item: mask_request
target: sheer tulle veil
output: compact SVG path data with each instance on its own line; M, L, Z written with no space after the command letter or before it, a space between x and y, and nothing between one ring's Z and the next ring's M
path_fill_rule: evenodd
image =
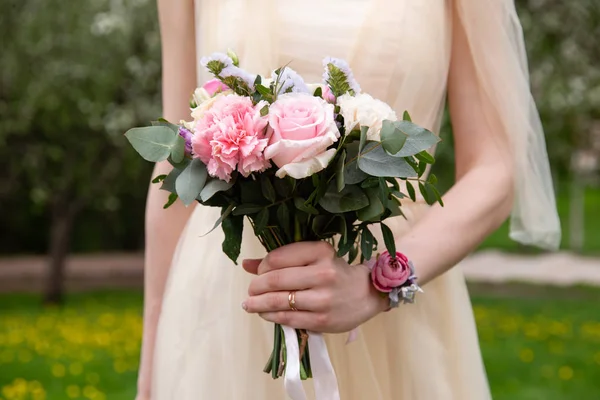
M557 249L561 236L543 130L530 88L527 60L521 27L513 0L438 0L442 7L422 6L432 11L431 19L436 28L427 27L426 33L436 29L448 29L453 24L461 24L466 35L476 69L480 98L486 106L485 114L490 126L498 128L509 138L514 156L513 162L515 173L515 194L510 226L510 237L523 244L534 245L547 249ZM399 35L406 35L406 25L412 21L402 19L404 7L420 7L406 0L373 0L371 8L362 28L362 33L354 48L353 57L349 60L357 76L368 74L373 77L382 60L399 58L394 45ZM266 73L276 64L277 44L275 40L279 26L273 12L275 0L245 0L244 25L240 31L241 39L251 34L254 40L241 40L237 49L246 68ZM399 63L394 66L394 74L380 74L386 81L377 86L400 92L413 81L422 84L423 79L411 79L411 75L422 73L420 63ZM197 0L198 20L214 18L219 9L220 0ZM202 31L197 38L203 49L214 49L214 42L210 32ZM433 104L424 114L441 116L445 103ZM439 43L440 60L448 60L451 46L446 43ZM416 43L411 48L418 53L419 29L415 26L414 35L405 39ZM433 79L428 85L445 85L446 81ZM450 15L452 20L437 24L437 18L445 18ZM206 77L204 71L199 71L200 80ZM414 52L406 57L415 57ZM450 41L452 35L445 35Z

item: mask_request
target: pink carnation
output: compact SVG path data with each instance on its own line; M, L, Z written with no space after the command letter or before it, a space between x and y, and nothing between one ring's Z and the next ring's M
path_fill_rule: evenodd
M194 156L200 158L207 166L208 173L212 176L230 182L232 171L236 170L246 177L252 172L263 171L270 166L269 161L265 160L263 153L269 139L266 134L267 117L261 117L260 110L268 103L262 102L254 106L250 98L233 95L218 97L212 106L195 124L195 134L192 139L192 145Z

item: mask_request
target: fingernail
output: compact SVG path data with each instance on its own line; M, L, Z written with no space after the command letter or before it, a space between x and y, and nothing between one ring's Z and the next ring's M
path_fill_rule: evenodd
M241 306L243 310L244 309L246 312L247 310L247 306L246 302L242 302Z

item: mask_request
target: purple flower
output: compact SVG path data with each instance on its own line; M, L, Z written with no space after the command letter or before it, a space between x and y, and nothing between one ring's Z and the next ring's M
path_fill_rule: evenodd
M310 91L303 79L297 72L292 69L288 67L284 67L280 70L279 75L273 70L271 77L274 81L279 81L280 87L280 93L294 92L299 93L310 93Z
M186 128L182 126L180 126L178 132L179 135L184 139L185 143L185 154L187 155L191 155L192 153L192 146L191 142L193 134L191 131Z
M323 60L323 64L325 71L323 78L324 82L328 82L330 77L328 65L331 64L341 71L346 77L346 81L351 89L357 94L361 92L361 88L360 86L354 77L351 69L348 63L344 60L332 57L328 57Z
M230 57L225 54L221 53L214 53L207 57L202 57L200 62L202 66L206 68L209 72L216 76L220 74L223 70L234 65L234 61Z
M249 88L254 89L254 81L256 80L256 76L251 74L240 68L232 65L230 65L223 69L219 74L222 78L233 77L239 78L247 84Z

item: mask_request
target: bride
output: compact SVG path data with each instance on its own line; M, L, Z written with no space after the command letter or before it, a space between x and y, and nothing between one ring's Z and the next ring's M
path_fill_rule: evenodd
M174 121L190 118L188 100L196 85L210 78L197 62L201 56L231 48L238 52L243 68L262 73L287 63L311 82L321 81L321 59L330 56L347 59L364 90L393 106L398 113L408 110L417 124L438 132L447 98L452 121L456 155L456 184L443 198L446 207L428 206L421 200L403 205L407 218L394 218L389 224L396 238L396 247L413 261L424 292L415 303L385 312L386 306L370 284L368 268L337 259L325 243L299 243L276 250L268 256L248 228L243 239L243 269L232 264L221 251L222 233L217 230L205 237L201 237L219 216L219 209L178 205L162 210L168 194L151 187L147 207L145 321L137 399L169 400L230 399L265 400L286 398L283 383L261 372L272 345L272 321L327 334L326 341L343 400L384 400L491 399L464 277L459 268L452 268L511 214L511 238L550 249L558 246L560 234L542 129L529 89L526 58L518 19L512 0L158 0L162 46L164 118ZM289 309L288 292L296 290L297 312ZM346 345L347 332L360 326L357 340ZM168 164L157 164L155 174L167 173Z

